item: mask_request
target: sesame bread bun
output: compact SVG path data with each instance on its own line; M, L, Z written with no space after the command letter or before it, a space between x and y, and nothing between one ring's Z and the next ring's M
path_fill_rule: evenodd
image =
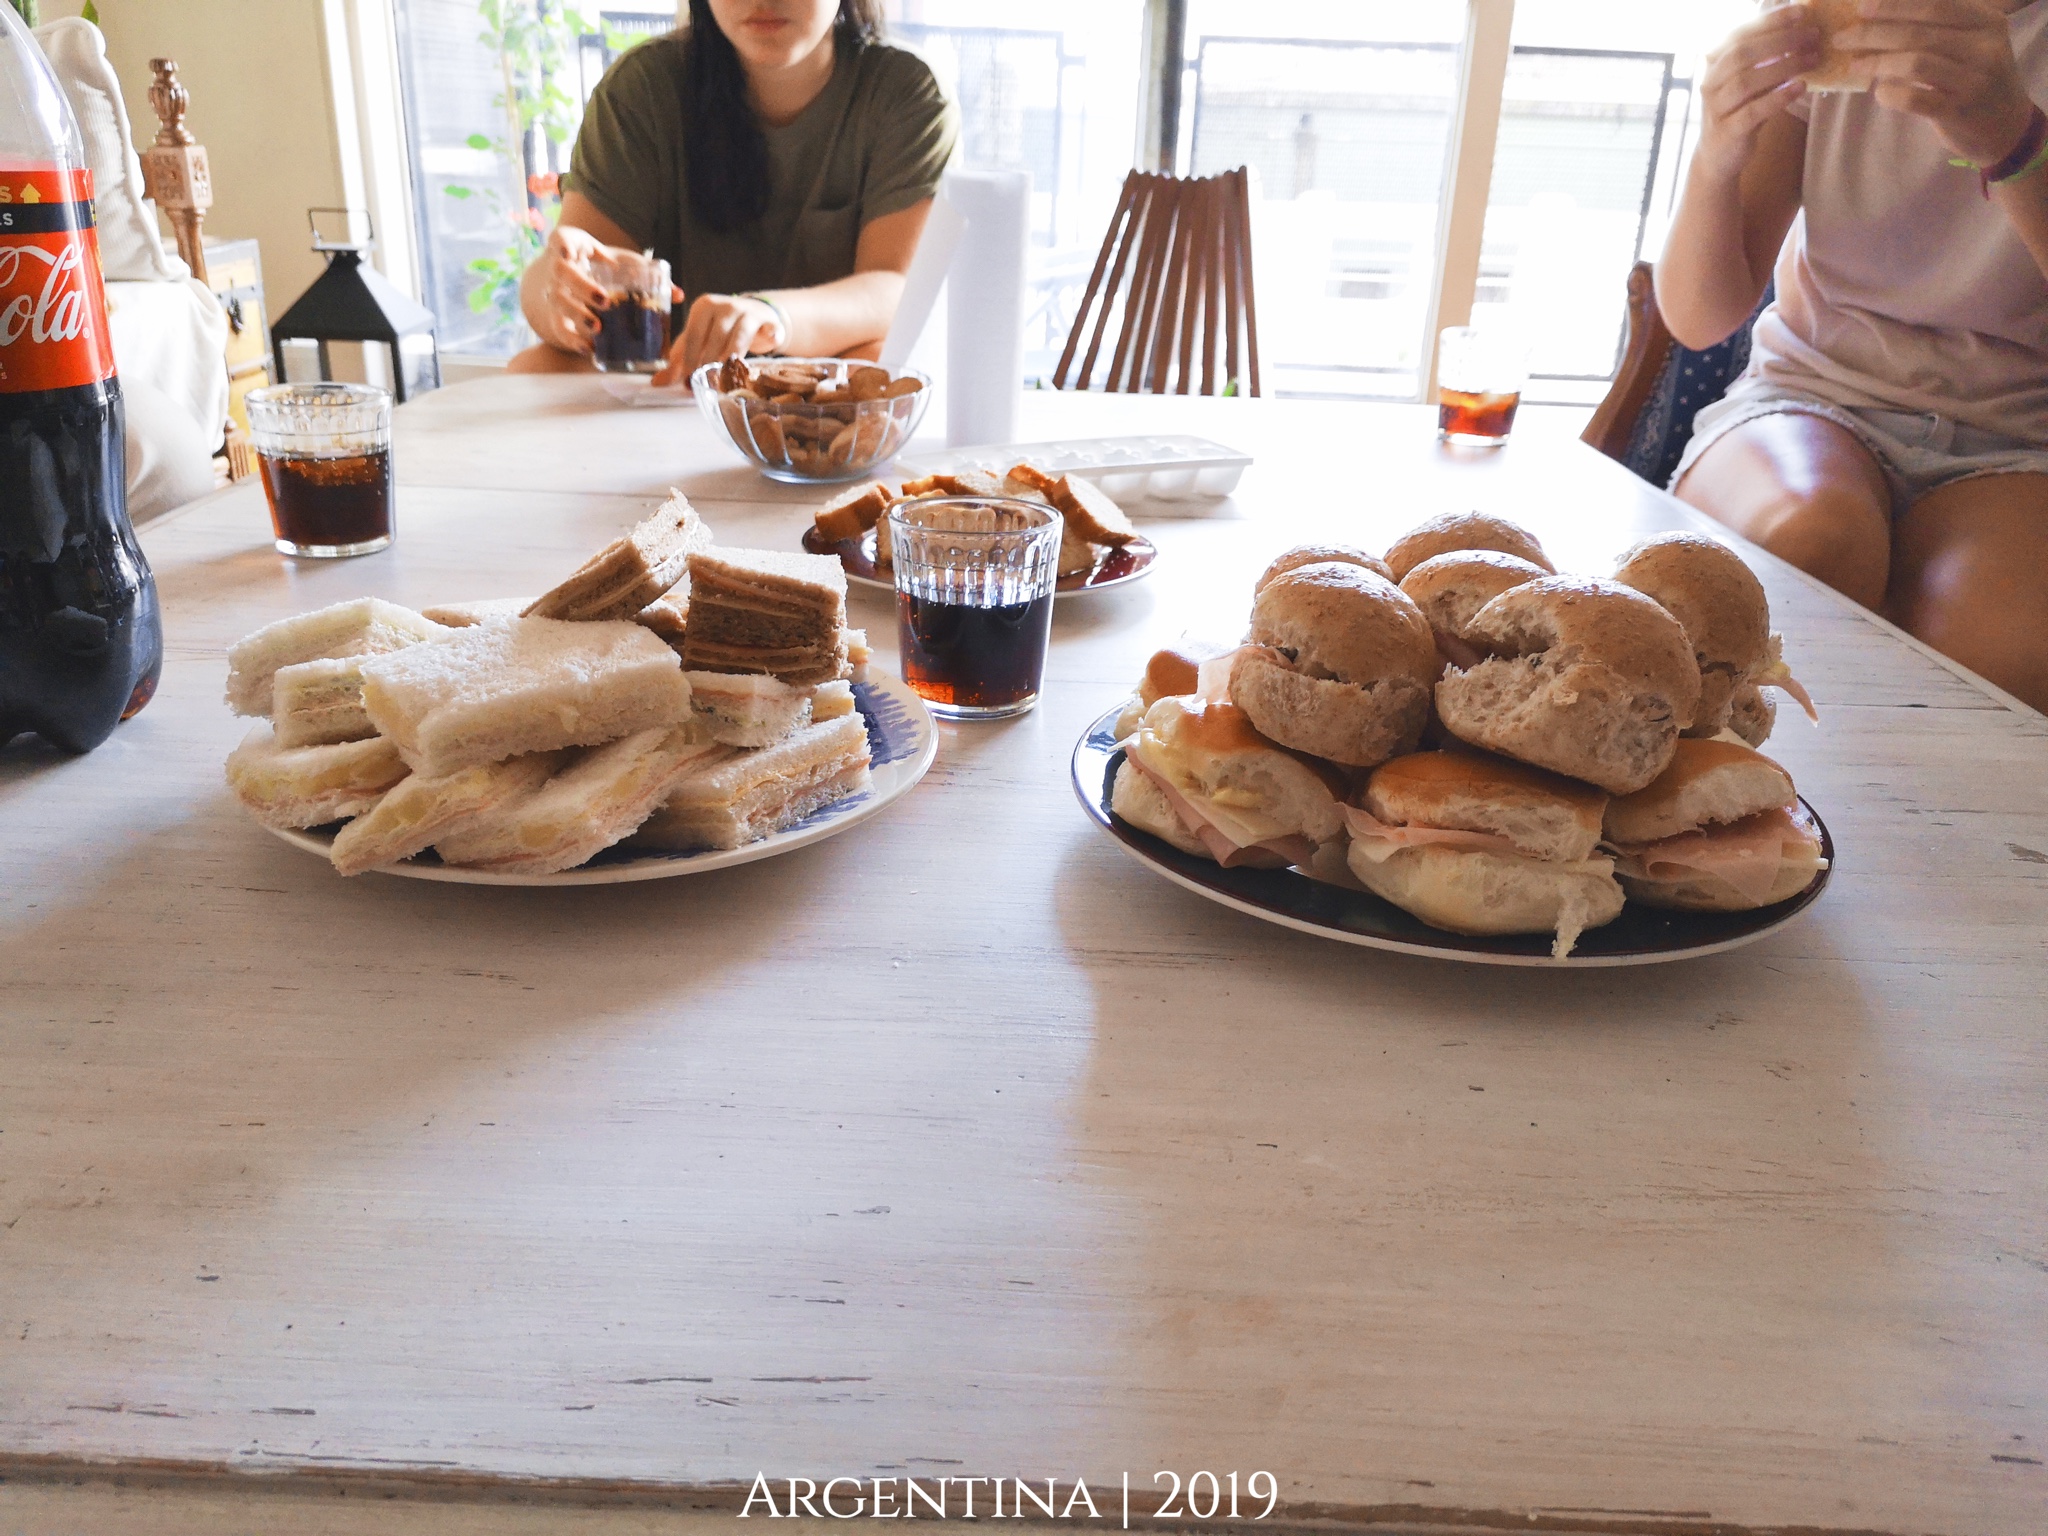
M1514 587L1482 607L1466 627L1473 640L1493 654L1473 667L1447 670L1435 691L1436 710L1446 729L1461 740L1625 795L1650 784L1670 762L1681 730L1690 724L1699 699L1700 678L1689 641L1679 622L1649 597L1615 582L1553 575Z
M1770 633L1768 600L1759 579L1733 550L1713 538L1689 532L1672 532L1646 540L1623 555L1614 579L1651 597L1678 619L1692 645L1702 678L1702 693L1689 734L1710 738L1727 727L1736 688L1766 662Z
M1254 588L1255 595L1279 576L1306 565L1324 563L1350 564L1369 570L1389 580L1393 580L1391 571L1385 561L1355 546L1336 544L1313 544L1296 546L1279 555L1259 577Z
M1370 766L1415 747L1427 719L1431 688L1440 668L1432 633L1419 608L1389 581L1361 566L1319 561L1276 576L1254 599L1247 649L1240 652L1230 674L1229 695L1262 733L1284 746L1351 766Z
M1374 771L1365 789L1364 806L1377 819L1388 824L1487 833L1506 838L1520 855L1569 863L1592 857L1601 836L1608 795L1592 786L1493 755L1459 750L1418 752L1393 759Z
M1482 657L1465 639L1465 628L1480 608L1504 591L1546 575L1544 569L1520 557L1489 550L1455 551L1425 560L1410 570L1399 586L1421 608L1435 635L1438 648L1448 663L1461 666L1473 665Z
M1508 520L1477 512L1440 515L1417 526L1388 549L1385 559L1394 580L1401 581L1419 564L1438 555L1464 550L1491 550L1519 557L1552 574L1555 569L1532 534Z
M1775 726L1776 702L1755 683L1742 683L1736 688L1732 696L1727 731L1751 746L1760 748L1769 738Z
M1618 844L1642 844L1696 830L1706 825L1731 823L1767 810L1787 808L1797 803L1793 781L1780 765L1750 748L1724 741L1685 739L1678 742L1670 764L1648 787L1608 802L1603 823L1607 837Z

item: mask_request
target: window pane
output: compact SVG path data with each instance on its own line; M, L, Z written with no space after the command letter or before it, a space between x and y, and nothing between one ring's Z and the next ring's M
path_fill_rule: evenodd
M1027 170L1032 178L1032 226L1024 360L1027 379L1051 376L1137 146L1144 31L1144 0L1045 0L1026 8L1004 0L888 0L889 41L920 53L961 113L961 138L954 165L975 170Z
M1414 397L1435 268L1438 215L1452 129L1465 7L1338 0L1275 7L1234 0L1190 0L1183 96L1183 161L1199 176L1247 165L1253 169L1253 241L1261 357L1270 392L1282 394Z
M1531 400L1597 402L1617 367L1625 317L1625 281L1632 262L1657 253L1698 123L1694 88L1706 49L1756 10L1752 0L1699 0L1687 7L1653 7L1596 0L1519 0L1482 249L1474 319L1509 318L1531 340Z

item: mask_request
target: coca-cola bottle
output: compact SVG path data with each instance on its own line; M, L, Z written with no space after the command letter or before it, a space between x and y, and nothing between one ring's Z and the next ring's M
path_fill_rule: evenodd
M88 752L153 695L161 665L162 639L154 583L127 516L122 402L111 347L92 200L92 179L73 116L42 53L8 4L0 3L0 745L30 730L66 751Z

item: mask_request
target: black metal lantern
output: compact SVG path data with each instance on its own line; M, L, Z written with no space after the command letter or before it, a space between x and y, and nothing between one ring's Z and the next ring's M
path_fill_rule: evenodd
M340 341L382 345L389 350L393 389L397 403L439 387L441 383L432 312L399 290L375 268L364 264L361 255L374 244L366 225L362 239L353 238L349 209L311 209L308 216L314 232L313 248L327 255L327 269L271 327L278 382L286 382L285 346L292 341L317 343L320 380L333 379L328 344ZM339 238L330 238L321 230L321 214L342 214L344 229Z

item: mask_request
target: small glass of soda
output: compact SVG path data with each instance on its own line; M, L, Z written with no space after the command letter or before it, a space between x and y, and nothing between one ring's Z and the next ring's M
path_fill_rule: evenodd
M1060 515L1045 505L1005 498L939 497L899 502L889 510L888 525L899 610L899 639L903 677L937 716L953 719L993 719L1023 714L1038 702L1048 647L1062 525Z
M391 545L394 533L390 432L392 396L377 386L334 382L277 385L249 392L246 407L272 518L276 549L296 557L336 558L374 553Z
M1505 442L1513 423L1527 375L1527 347L1516 338L1503 332L1468 326L1446 328L1441 332L1438 357L1439 411L1439 438L1449 444L1473 447L1499 447Z
M617 251L593 261L591 275L605 290L605 298L598 312L598 329L593 339L593 360L599 371L657 373L668 349L672 295L670 265L648 253Z

